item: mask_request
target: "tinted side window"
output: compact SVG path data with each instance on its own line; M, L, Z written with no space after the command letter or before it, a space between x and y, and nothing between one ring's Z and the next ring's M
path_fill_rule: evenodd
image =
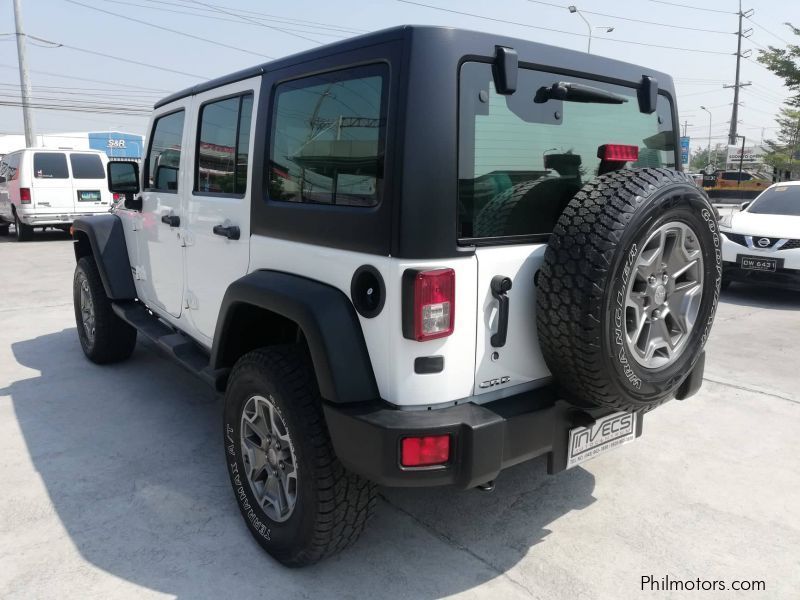
M388 66L374 65L314 76L277 85L275 94L269 172L269 197L274 200L369 207L379 204L381 189L386 120L386 83L388 79Z
M105 179L106 176L104 170L100 156L92 154L70 154L70 162L74 179Z
M33 161L35 178L57 179L68 179L69 177L65 153L34 153L34 159Z
M147 172L148 180L145 185L148 189L174 192L178 192L179 171L184 119L184 110L157 118L153 128L147 160Z
M19 175L19 166L21 158L21 154L11 154L13 155L6 156L5 159L7 167L6 177L8 181L12 181L18 179Z
M202 107L199 122L199 134L197 154L197 170L195 176L195 189L200 192L242 194L246 188L246 176L249 140L249 131L252 107L252 95L234 97L207 104Z

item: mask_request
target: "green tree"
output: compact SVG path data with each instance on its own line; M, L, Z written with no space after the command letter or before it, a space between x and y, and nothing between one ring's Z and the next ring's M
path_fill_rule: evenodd
M709 163L709 150L706 148L697 151L691 155L690 162L690 171L700 171L705 170ZM713 151L712 154L713 157Z
M793 107L800 107L800 45L788 44L785 48L777 48L770 45L767 50L761 50L758 59L768 69L784 80L784 85L795 94L787 103ZM796 36L800 37L800 29L787 22L785 24Z
M778 132L775 139L765 141L764 145L766 148L765 163L771 166L785 169L796 160L796 155L800 147L800 110L786 106L781 108L776 119L778 126Z

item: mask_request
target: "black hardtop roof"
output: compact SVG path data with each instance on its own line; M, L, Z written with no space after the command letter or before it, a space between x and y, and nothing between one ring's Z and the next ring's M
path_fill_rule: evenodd
M595 73L614 79L637 81L645 74L658 79L660 89L673 90L672 78L665 73L633 64L546 44L494 34L463 29L436 26L402 25L328 44L251 67L198 84L167 96L153 105L156 109L177 100L285 67L360 48L396 40L411 40L425 38L428 44L453 46L463 49L463 55L492 56L497 45L516 49L521 63L531 63L587 73Z

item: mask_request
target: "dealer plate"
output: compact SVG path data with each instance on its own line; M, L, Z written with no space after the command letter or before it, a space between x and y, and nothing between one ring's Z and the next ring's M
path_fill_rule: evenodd
M99 202L101 199L101 191L82 191L84 190L78 192L78 197L79 201L84 202Z
M637 417L636 413L617 412L598 419L593 425L574 428L569 431L567 469L583 463L587 460L623 444L634 440L636 436L636 423Z

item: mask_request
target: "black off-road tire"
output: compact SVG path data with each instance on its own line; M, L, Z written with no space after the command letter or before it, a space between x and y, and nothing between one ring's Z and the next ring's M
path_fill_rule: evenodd
M106 294L96 263L91 256L79 258L75 271L73 282L73 296L74 310L79 339L84 354L94 363L103 364L118 362L129 358L136 346L137 330L121 319L114 313L109 299ZM84 324L81 306L81 289L86 283L86 291L91 299L94 316L94 336L91 340Z
M33 227L32 227L21 222L16 212L14 213L15 223L16 237L17 241L21 242L30 241L33 236Z
M375 507L377 495L377 485L344 469L333 450L324 418L315 376L307 354L298 346L278 346L252 351L238 360L230 376L225 396L224 417L224 435L226 462L237 503L250 533L265 550L286 566L299 567L312 564L347 547L359 538ZM298 477L296 505L287 520L280 522L271 519L258 503L246 475L240 438L242 413L248 400L255 396L268 398L285 424L296 458Z
M496 195L479 211L475 219L474 232L474 237L493 237L507 235L507 225L512 213L522 198L540 183L554 178L546 177L517 184Z
M587 184L568 204L552 234L538 279L537 306L537 325L540 344L546 363L566 394L566 399L580 406L606 407L631 411L648 411L671 397L696 363L707 339L717 306L722 278L721 244L713 208L707 196L683 173L666 169L647 168L619 171L604 175ZM636 251L658 227L673 220L688 224L697 234L703 259L702 297L695 323L683 350L672 363L661 368L647 369L627 354L618 306Z

